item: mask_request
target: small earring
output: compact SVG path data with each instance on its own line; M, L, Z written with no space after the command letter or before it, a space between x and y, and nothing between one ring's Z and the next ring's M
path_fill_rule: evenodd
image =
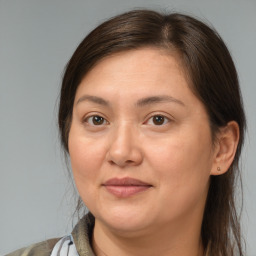
M221 171L220 167L217 167L217 171Z

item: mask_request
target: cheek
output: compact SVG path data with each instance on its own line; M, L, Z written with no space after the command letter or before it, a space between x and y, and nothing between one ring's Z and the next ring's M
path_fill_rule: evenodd
M156 171L158 178L158 182L165 196L165 200L170 200L170 195L174 195L178 198L180 202L188 200L194 200L202 195L202 193L206 193L208 186L212 161L211 138L208 134L208 132L197 134L184 131L181 135L177 135L164 140L159 145L155 145L155 147L151 147L150 153L148 150L148 157L150 164Z
M69 139L69 152L71 161L71 165L73 174L77 187L78 191L83 195L84 190L88 189L96 184L98 172L101 167L102 161L104 161L105 156L104 153L104 149L103 142L98 141L97 143L94 141L87 138L87 139L82 136L77 135L75 131L71 129Z
M196 138L191 139L187 140L183 137L179 138L177 137L173 139L166 139L153 147L148 144L147 148L151 149L147 151L148 158L152 165L156 166L162 166L163 170L170 169L176 172L182 172L193 173L193 172L197 173L200 169L210 167L212 158L211 155L211 144L202 138L202 141L199 143Z

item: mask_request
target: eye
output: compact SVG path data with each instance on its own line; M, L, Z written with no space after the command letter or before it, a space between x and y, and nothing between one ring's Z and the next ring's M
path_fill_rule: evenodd
M166 117L162 115L156 115L152 116L152 117L148 119L147 123L151 125L155 125L159 126L167 124L170 120Z
M105 120L103 117L102 117L98 115L92 115L94 116L90 116L85 119L85 123L86 122L91 125L94 126L99 126L107 124L106 118Z

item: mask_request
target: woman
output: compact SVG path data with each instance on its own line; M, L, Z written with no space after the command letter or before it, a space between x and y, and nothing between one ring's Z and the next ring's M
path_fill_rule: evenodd
M67 65L62 84L59 111L59 124L61 139L64 149L70 158L75 183L81 199L90 212L81 219L70 235L63 238L49 240L18 251L9 255L109 255L170 255L195 256L209 255L217 256L244 255L241 238L239 220L234 200L237 176L239 177L238 164L244 137L245 119L236 71L230 55L224 43L215 31L194 18L176 13L165 15L146 10L139 10L122 14L103 23L90 33L80 44Z

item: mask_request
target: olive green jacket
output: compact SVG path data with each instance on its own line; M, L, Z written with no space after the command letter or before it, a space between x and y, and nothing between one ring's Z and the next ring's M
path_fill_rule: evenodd
M78 223L73 230L71 234L72 234L77 251L80 256L95 256L91 247L91 241L92 233L94 225L94 218L90 213L86 215L78 222ZM35 244L32 245L26 248L20 249L11 253L6 255L7 256L50 256L53 249L55 245L60 239L61 238L54 238L56 239L51 239Z

